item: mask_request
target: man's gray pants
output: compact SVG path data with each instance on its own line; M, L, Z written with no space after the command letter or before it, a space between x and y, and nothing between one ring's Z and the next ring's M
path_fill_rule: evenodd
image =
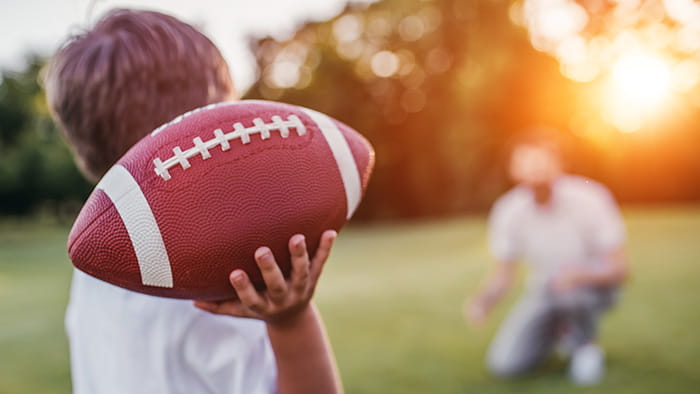
M597 336L597 327L601 314L611 306L617 297L617 289L605 288L584 288L560 294L549 291L528 291L514 307L497 333L489 349L487 357L487 367L495 376L510 377L521 375L530 371L536 367L549 356L556 345L564 341L563 345L572 349L595 340Z

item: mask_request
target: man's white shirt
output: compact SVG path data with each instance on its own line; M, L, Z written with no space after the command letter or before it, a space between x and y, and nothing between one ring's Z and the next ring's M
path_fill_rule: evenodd
M544 288L553 275L566 265L582 265L594 269L599 266L608 253L623 246L626 236L625 227L616 203L610 192L603 185L583 177L566 175L556 180L554 184L550 203L545 206L537 205L532 189L524 186L517 186L498 199L492 208L489 220L489 241L490 249L495 258L500 261L508 261L525 260L531 267L529 282L531 290Z

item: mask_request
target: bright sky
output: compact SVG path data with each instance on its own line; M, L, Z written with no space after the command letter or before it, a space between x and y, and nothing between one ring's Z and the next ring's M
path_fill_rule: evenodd
M0 0L0 70L16 70L22 68L24 56L33 51L48 55L52 53L68 34L76 32L92 24L109 9L121 7L151 9L171 14L202 29L219 47L230 64L235 82L241 91L250 86L255 79L255 61L248 49L246 37L250 35L258 36L270 34L278 38L288 36L296 26L306 20L325 20L338 14L349 0L142 0L138 1L122 0ZM88 7L94 2L92 13L88 17Z

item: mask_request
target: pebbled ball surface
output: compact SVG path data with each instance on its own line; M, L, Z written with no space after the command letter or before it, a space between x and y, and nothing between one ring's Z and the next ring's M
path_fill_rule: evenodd
M165 297L211 300L234 298L235 294L228 281L229 272L238 268L245 270L257 288L264 289L264 283L253 258L254 252L260 246L270 247L285 276L290 273L289 238L298 232L306 236L309 254L313 256L322 232L328 229L340 230L346 222L346 195L338 167L328 144L315 122L296 106L262 101L242 101L195 112L141 140L118 162L134 176L151 208L162 236L171 266L174 287L168 288L143 285L131 240L114 205L102 190L96 189L86 202L71 232L68 245L70 258L77 268L97 278L134 291ZM286 119L290 115L299 116L307 132L300 137L291 127L289 137L283 138L274 129L266 141L258 133L250 136L251 142L245 145L239 140L230 140L230 150L223 152L220 146L208 150L212 156L205 160L199 155L189 158L190 167L184 170L179 164L169 169L171 179L165 180L154 172L153 159L165 160L173 155L173 148L179 146L184 151L194 146L193 138L199 137L204 141L211 140L215 129L231 132L236 121L250 127L256 117L268 123L273 115ZM373 149L361 135L342 123L335 121L353 154L364 192L373 166Z

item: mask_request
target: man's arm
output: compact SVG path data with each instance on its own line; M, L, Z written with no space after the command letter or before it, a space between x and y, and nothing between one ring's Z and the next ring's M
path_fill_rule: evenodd
M513 286L515 279L516 269L517 263L509 261L498 261L493 272L487 277L482 287L467 303L465 313L469 322L478 325L484 322L493 308L507 293Z
M553 279L552 285L555 291L565 291L579 287L614 286L619 285L625 281L629 274L629 265L624 250L626 234L624 222L619 209L611 193L603 185L598 185L583 195L581 209L585 212L583 224L587 230L586 242L593 248L592 252L601 256L600 264L596 264L589 267L581 266L565 266Z
M577 287L590 286L613 286L622 284L627 278L629 274L629 268L625 252L621 247L610 251L604 259L604 263L599 267L594 269L576 268L565 269L554 278L553 285L554 289L558 291L567 291Z
M295 235L290 239L289 247L292 258L292 272L289 280L285 280L269 248L263 247L256 250L255 257L268 289L260 293L255 289L244 271L236 270L232 272L229 279L240 300L217 302L206 302L196 301L195 305L204 310L218 314L259 319L265 321L271 345L276 358L278 379L278 389L280 394L312 393L342 393L342 388L335 360L319 314L311 301L315 288L336 236L335 231L326 231L322 236L320 244L315 256L310 260L306 250L305 238L301 235Z

